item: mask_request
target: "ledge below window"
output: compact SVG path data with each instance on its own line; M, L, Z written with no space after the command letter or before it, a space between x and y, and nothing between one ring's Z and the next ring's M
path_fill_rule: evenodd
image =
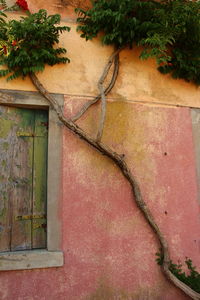
M64 262L63 256L63 252L62 251L58 251L36 250L31 250L29 251L21 251L5 253L0 253L0 271L13 270L21 270L30 269L41 268L58 267L63 266Z

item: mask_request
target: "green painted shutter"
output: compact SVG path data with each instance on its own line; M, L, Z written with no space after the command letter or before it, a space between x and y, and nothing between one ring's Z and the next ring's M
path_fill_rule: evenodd
M20 108L0 106L0 251L11 251L41 248L46 248L46 208L47 190L46 186L47 182L47 163L48 113L44 110L35 110Z
M46 186L47 176L47 137L48 123L47 115L46 111L38 111L35 115L35 126L34 149L34 159L33 157L34 162L33 167L33 216L34 216L32 224L32 248L46 248L46 208L47 190Z

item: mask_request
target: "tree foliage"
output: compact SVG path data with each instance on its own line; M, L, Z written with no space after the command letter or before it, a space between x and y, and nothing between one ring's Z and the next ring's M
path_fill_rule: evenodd
M95 0L93 4L92 8L88 10L78 9L76 11L79 15L77 19L79 24L77 28L81 32L81 36L87 40L91 40L100 33L103 45L114 45L117 47L128 47L132 48L136 45L143 46L143 50L140 56L143 60L152 57L156 58L158 66L158 70L164 74L169 73L175 78L181 78L199 85L200 79L200 1L193 2L188 0L164 0L159 2L151 0Z
M60 23L60 15L56 14L56 15L47 16L47 12L43 9L38 12L33 14L28 13L28 16L22 17L19 21L15 20L7 21L6 15L1 12L0 25L0 64L6 66L6 69L0 70L0 76L4 76L9 75L7 79L10 80L20 76L24 77L32 72L43 71L46 63L51 66L56 64L69 62L68 58L63 56L66 52L66 48L56 47L55 46L59 41L59 34L64 31L68 31L71 29L66 26L55 26Z

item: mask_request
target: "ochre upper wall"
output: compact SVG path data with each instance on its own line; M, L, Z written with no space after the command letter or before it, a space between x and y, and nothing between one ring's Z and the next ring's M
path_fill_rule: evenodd
M168 75L163 75L158 72L156 68L156 64L154 60L142 61L139 59L140 49L134 48L131 50L123 50L120 54L120 66L119 75L115 86L109 97L125 101L148 102L159 104L175 105L195 107L200 107L200 89L194 85L181 80L174 80ZM108 60L110 55L113 51L112 47L102 46L100 39L86 42L84 39L80 38L80 34L76 30L76 25L74 20L70 18L71 15L69 11L69 19L63 19L62 24L67 25L71 27L71 31L63 33L60 38L60 46L67 48L67 55L71 60L70 64L65 65L63 64L51 67L47 66L43 73L38 74L41 81L48 90L53 93L58 93L84 97L91 97L97 95L98 91L97 87L97 83L105 65ZM0 78L0 89L10 89L34 91L35 89L29 79L24 80L20 79L7 82L5 78ZM50 13L65 10L57 7L56 1L40 1L28 1L31 11L36 11L40 8L48 7ZM19 17L19 14L11 14L10 17L13 18ZM72 4L70 8L72 12Z
M47 9L49 13L57 13L61 14L64 19L66 17L76 19L76 16L74 12L74 9L78 7L85 9L89 8L91 5L91 4L90 0L84 0L86 1L80 0L32 0L27 0L28 6L31 12L35 12L39 10L40 9Z

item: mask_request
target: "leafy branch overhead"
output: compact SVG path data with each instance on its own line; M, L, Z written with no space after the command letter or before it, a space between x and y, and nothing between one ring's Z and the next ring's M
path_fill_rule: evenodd
M81 32L81 36L87 40L91 40L100 33L103 45L114 45L118 48L125 47L144 46L140 56L143 60L152 57L156 58L158 69L162 74L171 73L172 77L179 78L192 82L199 85L200 83L200 1L178 0L164 0L159 2L151 0L97 0L93 2L93 7L87 11L82 9L75 9L79 16L77 20L80 24L77 29Z
M4 13L0 12L0 64L6 66L6 69L0 70L0 76L4 76L8 75L8 80L16 78L20 76L24 77L30 73L34 72L43 71L45 67L45 64L52 66L56 64L69 62L68 58L63 56L66 52L66 48L56 47L55 46L59 41L59 34L64 31L68 31L71 29L66 26L55 26L60 23L60 15L55 15L47 16L47 12L43 9L38 12L33 14L28 13L28 16L22 17L19 21L15 20L7 21L7 17Z

